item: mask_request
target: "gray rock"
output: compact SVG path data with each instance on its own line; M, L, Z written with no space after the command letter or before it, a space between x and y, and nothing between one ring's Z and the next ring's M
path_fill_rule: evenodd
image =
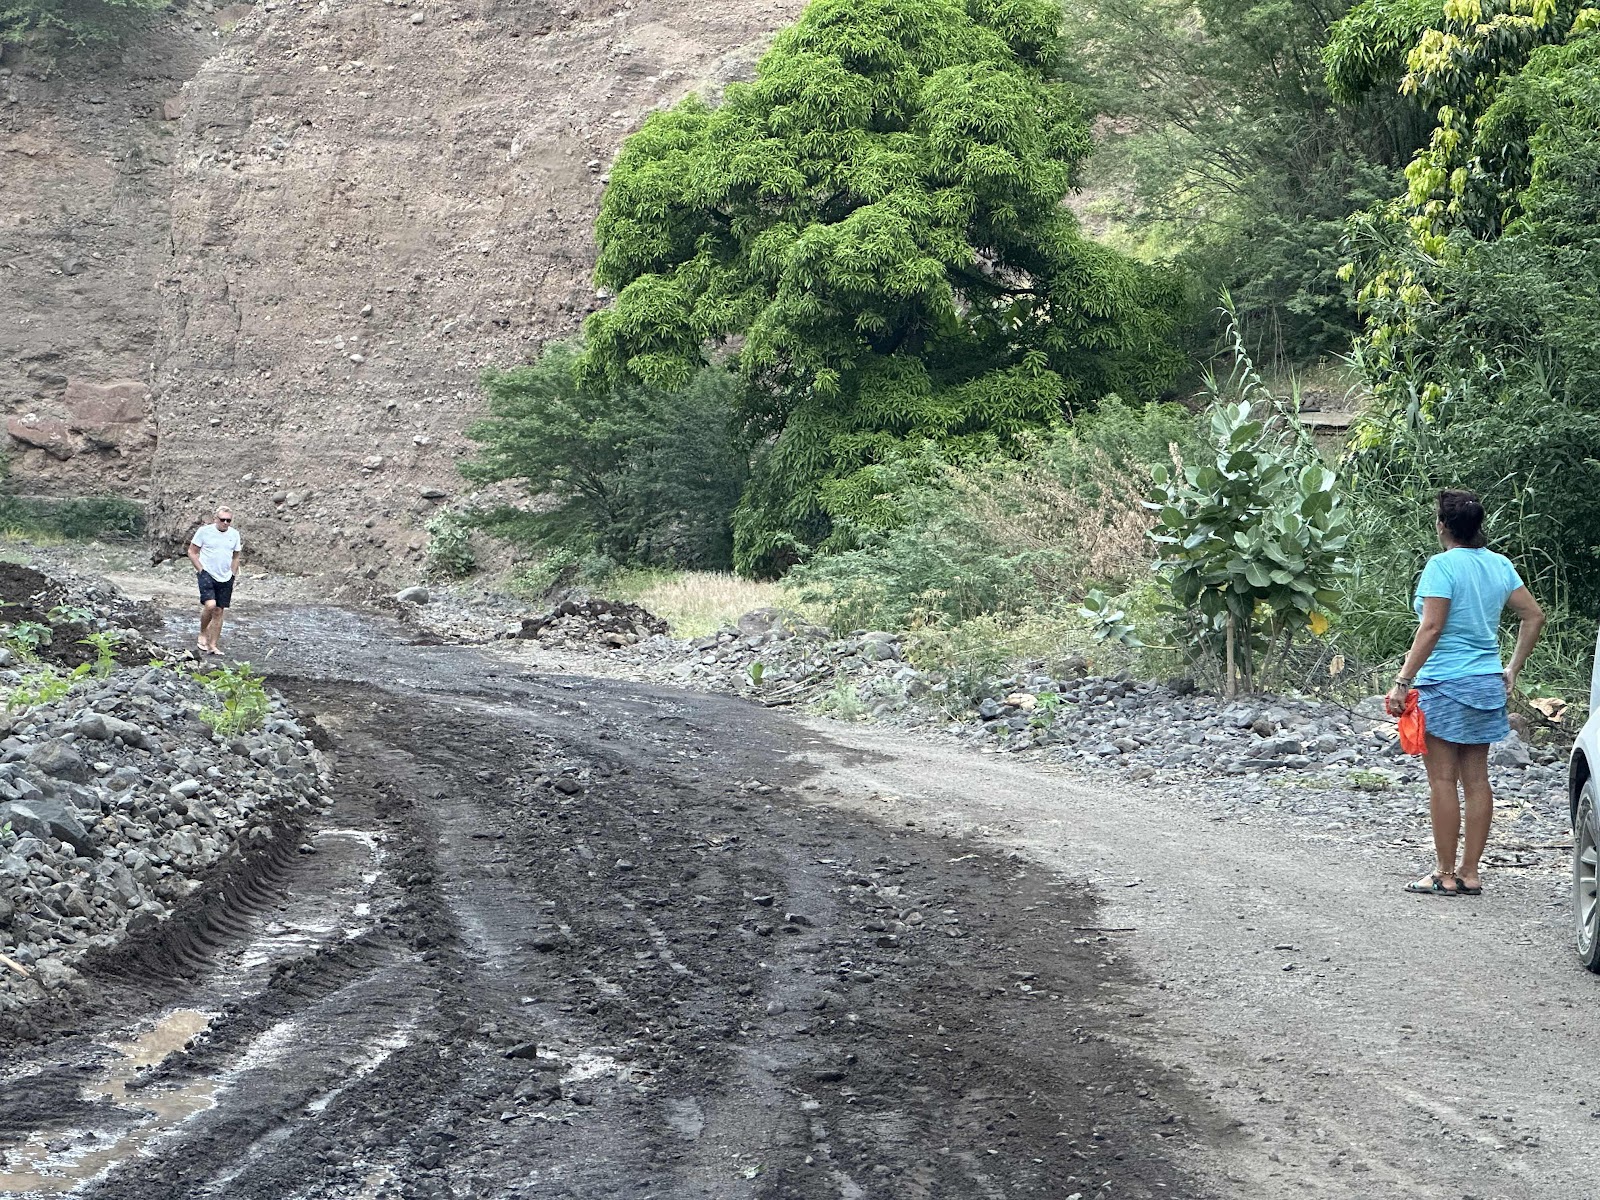
M35 746L28 754L28 761L31 766L49 776L81 783L87 782L93 773L84 758L67 742L59 738L51 738Z
M104 781L106 787L115 792L127 791L139 784L143 777L139 771L131 766L122 766L116 768Z
M739 633L748 637L774 634L787 635L791 615L776 607L763 607L748 612L739 617L736 623ZM713 638L712 642L713 648L716 642Z
M1492 746L1490 752L1490 765L1504 767L1527 768L1531 763L1531 755L1528 748L1514 732L1507 739Z
M120 737L124 745L148 749L151 745L148 736L142 728L133 723L100 713L90 713L79 720L75 728L77 733L84 738L101 741L111 741Z
M424 586L412 586L402 590L394 595L398 602L423 605L430 603L430 591Z
M94 844L77 813L70 806L56 801L40 799L27 802L14 802L0 806L0 824L10 823L14 830L40 839L52 837L72 846L79 854L87 856L94 853Z

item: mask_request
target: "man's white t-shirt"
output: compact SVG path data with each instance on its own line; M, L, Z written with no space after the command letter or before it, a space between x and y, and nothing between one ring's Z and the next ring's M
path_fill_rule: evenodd
M200 548L199 558L201 567L218 583L226 582L232 578L232 557L241 547L240 534L231 527L224 531L218 529L213 523L199 527L190 542Z

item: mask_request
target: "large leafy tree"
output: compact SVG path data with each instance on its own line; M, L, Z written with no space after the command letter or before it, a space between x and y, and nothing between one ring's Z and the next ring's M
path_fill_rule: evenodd
M1600 230L1600 36L1597 9L1522 2L1479 6L1460 0L1418 16L1413 7L1381 8L1369 2L1353 14L1362 24L1341 29L1330 54L1334 81L1344 88L1399 86L1415 92L1437 113L1436 133L1409 169L1407 191L1355 221L1352 273L1369 321L1359 354L1377 398L1363 440L1362 468L1381 477L1426 480L1434 486L1469 486L1514 510L1499 528L1539 588L1592 615L1600 612Z
M765 54L753 83L731 86L715 108L696 98L652 117L624 144L599 216L597 280L617 297L586 324L588 375L612 385L680 386L711 358L743 377L741 416L760 456L736 518L736 563L747 573L773 573L808 555L833 532L836 519L871 509L884 466L934 446L947 458L1000 449L1113 391L1137 400L1157 395L1182 365L1170 336L1181 291L1176 279L1086 240L1062 202L1090 145L1085 117L1069 88L1052 77L1061 55L1060 10L1049 0L819 0Z
M1338 98L1353 104L1375 91L1396 90L1416 98L1433 118L1432 136L1407 167L1405 190L1352 221L1352 260L1344 270L1368 318L1360 358L1388 416L1413 422L1427 417L1447 395L1465 386L1482 392L1492 375L1505 376L1506 357L1550 362L1568 352L1589 353L1573 338L1563 350L1545 336L1557 327L1586 322L1585 303L1573 305L1595 273L1589 255L1572 247L1594 245L1595 63L1600 60L1600 10L1570 0L1364 0L1336 28L1327 52L1330 84ZM1496 258L1512 272L1484 270ZM1560 276L1571 273L1565 298Z
M1337 276L1345 218L1397 190L1400 169L1427 134L1419 106L1394 92L1370 91L1356 107L1341 110L1331 100L1320 56L1331 26L1347 9L1346 0L1101 0L1067 10L1071 71L1110 129L1089 165L1089 187L1107 193L1116 231L1144 248L1174 253L1210 296L1227 289L1237 305L1252 352L1259 360L1306 360L1345 349L1359 324L1355 308Z

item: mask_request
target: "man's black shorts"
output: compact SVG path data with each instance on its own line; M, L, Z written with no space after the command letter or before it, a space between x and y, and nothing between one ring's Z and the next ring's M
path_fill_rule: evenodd
M226 609L230 606L235 580L231 578L225 582L218 582L207 572L202 570L198 576L199 591L202 605L213 600L218 608Z

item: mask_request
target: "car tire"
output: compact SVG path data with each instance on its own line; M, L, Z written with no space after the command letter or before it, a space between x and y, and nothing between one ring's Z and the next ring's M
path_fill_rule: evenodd
M1589 971L1600 973L1600 797L1594 779L1585 782L1579 798L1573 829L1574 839L1572 863L1573 907L1577 951L1580 960Z

